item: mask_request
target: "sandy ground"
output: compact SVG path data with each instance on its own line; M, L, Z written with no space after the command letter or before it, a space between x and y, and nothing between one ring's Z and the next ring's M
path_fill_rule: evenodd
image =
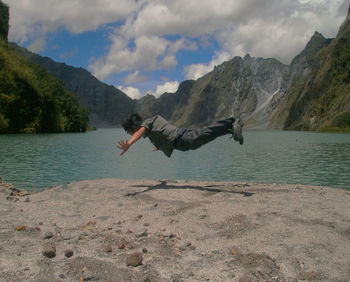
M242 281L350 281L350 191L311 186L221 182L168 181L104 179L100 180L77 182L28 195L5 183L0 184L0 281Z

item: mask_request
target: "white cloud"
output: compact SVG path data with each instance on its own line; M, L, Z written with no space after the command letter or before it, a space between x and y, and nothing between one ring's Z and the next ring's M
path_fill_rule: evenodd
M74 48L74 49L66 53L60 55L60 58L64 60L68 58L70 58L74 56L75 56L78 51L78 48Z
M149 91L147 92L157 97L158 97L167 92L168 93L172 93L176 92L179 86L179 82L178 81L175 81L171 82L165 82L164 84L160 85L157 86L155 92L151 91Z
M100 28L107 24L112 23L117 26L110 36L110 44L105 55L93 60L89 68L98 78L104 79L115 73L130 73L125 80L131 82L141 80L141 75L135 75L138 70L143 73L179 67L178 55L181 50L195 50L199 47L194 43L196 39L202 52L207 46L211 52L212 61L187 66L184 72L187 78L197 78L211 70L216 65L237 55L243 56L248 52L252 56L273 57L287 63L302 49L315 31L320 31L325 37L334 37L347 12L348 0L271 0L267 1L255 0L178 0L174 1L154 0L59 0L2 0L10 6L10 26L9 41L32 43L33 50L44 48L45 36L63 27L72 33L79 33Z
M145 81L147 78L146 76L142 75L141 75L139 71L136 71L130 74L125 78L124 78L123 82L128 85Z
M141 36L132 41L128 41L125 37L116 35L111 36L112 45L107 55L96 60L88 68L100 79L105 79L112 73L121 73L126 71L143 70L150 72L156 70L177 66L177 62L174 53L181 49L192 49L196 45L189 43L183 39L181 39L174 41L155 36Z
M185 67L184 71L185 75L185 79L191 79L195 80L201 77L207 73L213 70L215 66L222 64L225 61L229 60L231 57L229 53L225 52L221 53L216 54L208 64L193 64L189 66Z
M46 45L46 41L44 37L40 37L35 40L28 46L28 50L29 50L35 53L38 52L42 51L44 50Z
M93 0L29 0L5 0L3 1L10 6L10 27L9 40L23 43L30 39L45 35L46 33L56 31L59 27L63 27L73 33L79 33L90 30L95 30L102 25L120 20L124 20L134 12L141 6L143 1L133 0L101 0L97 1Z
M184 38L198 37L202 47L206 47L208 43L208 37L215 38L219 45L218 55L210 62L188 66L185 71L187 77L197 78L225 60L238 55L243 56L249 52L252 56L273 57L288 63L303 48L316 29L326 36L334 35L345 15L339 15L339 8L348 0L335 0L331 1L319 0L300 1L290 0L272 0L268 1L254 0L237 1L219 0L182 0L172 1L150 0L145 2L138 12L128 19L123 26L115 30L109 53L90 66L97 77L102 78L108 77L111 73L141 69L149 71L172 68L178 64L176 57L178 51L184 49L194 50L198 47L190 40L184 40ZM176 42L164 39L169 35L180 37Z
M127 86L129 87L119 86L117 88L126 94L131 98L133 99L137 99L141 98L142 95L138 88Z

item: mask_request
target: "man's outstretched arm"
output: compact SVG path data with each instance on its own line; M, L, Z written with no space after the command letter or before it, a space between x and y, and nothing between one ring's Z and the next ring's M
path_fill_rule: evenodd
M140 127L139 129L132 134L132 136L129 141L124 141L122 140L118 142L117 148L121 149L123 151L119 154L122 155L127 152L127 151L130 147L133 144L137 141L145 134L146 130L146 128L144 127Z

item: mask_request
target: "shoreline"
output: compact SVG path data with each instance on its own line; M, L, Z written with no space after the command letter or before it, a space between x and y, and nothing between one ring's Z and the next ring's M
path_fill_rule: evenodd
M350 211L349 207L350 191L318 186L229 182L211 182L207 181L101 179L75 182L27 194L24 190L11 191L0 180L0 224L1 228L0 253L0 281L6 281L219 281L315 281L346 281L350 275Z

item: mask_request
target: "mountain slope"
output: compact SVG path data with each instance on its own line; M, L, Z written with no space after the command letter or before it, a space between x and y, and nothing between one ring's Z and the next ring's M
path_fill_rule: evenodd
M296 77L287 92L279 108L274 114L271 120L271 126L277 128L303 130L330 130L333 128L339 128L343 129L350 128L350 27L350 19L348 16L340 29L336 38L330 44L323 48L314 56L310 62L311 68L310 72L305 76L300 76Z
M79 100L80 104L88 108L91 114L90 119L90 123L95 126L118 125L123 118L132 112L135 106L136 102L127 96L126 94L114 87L106 84L98 80L87 71L85 69L72 67L65 64L55 62L49 58L40 56L31 52L13 43L11 44L22 54L31 61L45 67L55 77L62 80L66 89L74 93Z
M0 133L46 132L68 132L85 131L87 126L88 118L88 111L80 107L73 93L66 91L63 87L60 81L50 75L48 71L38 65L30 63L9 46L7 42L0 38Z

